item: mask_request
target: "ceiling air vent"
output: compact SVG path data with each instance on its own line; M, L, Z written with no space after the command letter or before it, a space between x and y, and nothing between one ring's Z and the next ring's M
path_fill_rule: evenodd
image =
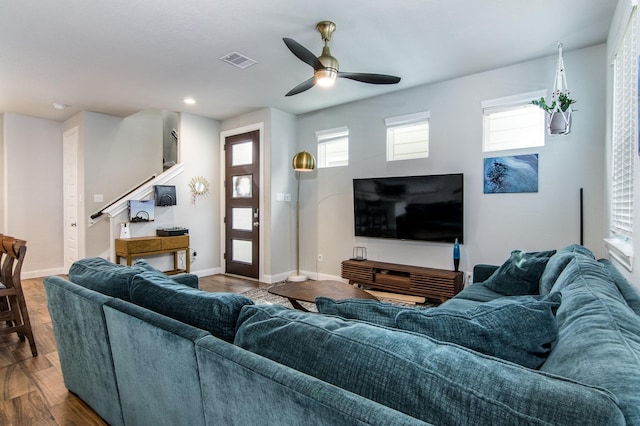
M234 51L220 58L221 60L237 67L243 69L247 68L257 63L257 61L251 59L239 53Z

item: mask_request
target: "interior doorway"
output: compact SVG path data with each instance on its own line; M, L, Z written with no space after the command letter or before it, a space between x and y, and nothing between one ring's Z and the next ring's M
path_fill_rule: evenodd
M260 175L260 130L225 137L224 142L225 154L225 209L224 214L225 236L225 248L224 252L225 272L250 278L259 279L260 239L260 190L261 186Z
M79 212L78 181L79 177L78 168L78 155L79 133L78 127L75 127L63 133L63 216L64 223L63 232L64 250L63 248L64 268L65 273L68 271L72 263L79 259L80 251L80 242L79 238L80 232Z

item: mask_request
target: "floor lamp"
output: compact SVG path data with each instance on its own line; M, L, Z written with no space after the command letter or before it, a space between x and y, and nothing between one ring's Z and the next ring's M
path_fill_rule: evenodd
M296 274L288 276L288 281L295 282L302 282L307 280L307 276L300 274L300 172L310 172L314 170L315 166L315 160L312 154L305 151L303 151L296 154L293 158L293 163L292 161L293 168L296 173L297 183L296 212Z

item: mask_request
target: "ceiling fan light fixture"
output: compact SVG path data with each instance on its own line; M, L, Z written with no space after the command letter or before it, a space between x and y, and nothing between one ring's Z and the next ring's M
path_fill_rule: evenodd
M336 69L326 68L315 71L314 75L316 84L322 87L329 87L334 86L337 75Z
M337 77L344 78L360 82L372 84L396 84L400 82L400 77L381 74L347 72L339 71L340 68L337 59L331 55L330 49L328 43L335 28L335 24L329 21L323 21L318 23L316 28L321 34L324 44L323 50L321 55L317 57L310 51L299 43L292 39L288 38L282 38L285 44L296 57L314 69L314 76L296 86L284 95L289 96L298 94L308 90L316 85L324 87L329 87L333 86Z

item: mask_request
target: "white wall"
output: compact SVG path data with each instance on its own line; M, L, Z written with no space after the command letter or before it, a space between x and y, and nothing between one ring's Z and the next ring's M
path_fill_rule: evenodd
M180 158L186 170L172 182L176 187L179 205L173 208L175 212L174 226L183 226L189 228L190 240L190 247L197 252L196 260L191 263L192 271L202 275L208 275L219 273L221 269L220 258L220 208L221 196L220 187L217 183L220 175L220 125L219 121L188 114L180 113ZM210 184L210 193L208 197L197 199L194 204L188 184L191 179L197 176L203 176Z
M301 226L308 234L302 249L302 270L313 271L317 268L321 277L340 276L340 261L351 257L353 246L366 246L368 259L448 269L452 268L452 244L399 241L354 237L353 220L352 178L462 172L465 176L465 243L462 247L461 269L469 272L476 263L501 264L513 249L536 250L561 247L579 241L579 188L585 188L585 244L599 256L603 256L604 184L605 45L599 45L587 49L563 52L569 87L577 101L572 133L566 136L547 137L545 147L535 149L482 153L482 101L542 89L551 89L555 76L557 53L537 60L448 81L409 89L399 92L303 115L298 118L298 150L317 151L314 131L348 125L350 132L350 163L348 167L318 170L302 184L313 188L303 192ZM483 157L539 153L539 192L527 194L483 194ZM396 162L385 162L385 118L430 110L430 158ZM316 255L322 253L325 261L317 264Z
M2 166L5 186L3 207L4 215L1 232L27 241L27 253L23 266L22 274L23 278L59 273L63 262L62 242L63 238L62 227L62 123L8 113L3 114L3 133L4 153Z
M102 114L83 112L84 126L84 191L86 216L98 210L152 176L162 172L163 133L162 112L158 110L145 110L122 119ZM101 222L86 229L86 257L101 256L110 246L110 234L107 222ZM103 196L103 202L93 202L96 194Z
M197 253L196 257L191 256L191 272L202 276L220 273L220 212L219 166L219 139L220 125L218 121L181 112L179 116L179 142L180 158L185 170L166 184L176 186L177 205L154 208L155 221L146 223L129 223L131 237L154 236L157 228L173 227L178 226L188 228L190 239L190 254ZM208 196L194 201L189 186L190 179L202 175L210 184L210 192ZM173 269L173 259L171 255L161 255L146 259L154 266L163 270ZM120 229L120 223L128 221L128 214L126 210L112 220L110 232L118 239ZM182 252L179 256L179 267L184 267L186 261ZM105 252L104 257L112 258L113 254ZM111 242L107 238L106 243Z
M271 282L281 281L293 272L292 265L295 269L295 195L296 185L295 176L292 166L292 158L296 152L296 116L277 110L271 109L271 146L269 160L270 180L269 185L271 189L269 198L270 206L269 240L270 244L265 254L265 260L270 266ZM276 198L278 193L285 194L291 194L291 201L280 201Z

